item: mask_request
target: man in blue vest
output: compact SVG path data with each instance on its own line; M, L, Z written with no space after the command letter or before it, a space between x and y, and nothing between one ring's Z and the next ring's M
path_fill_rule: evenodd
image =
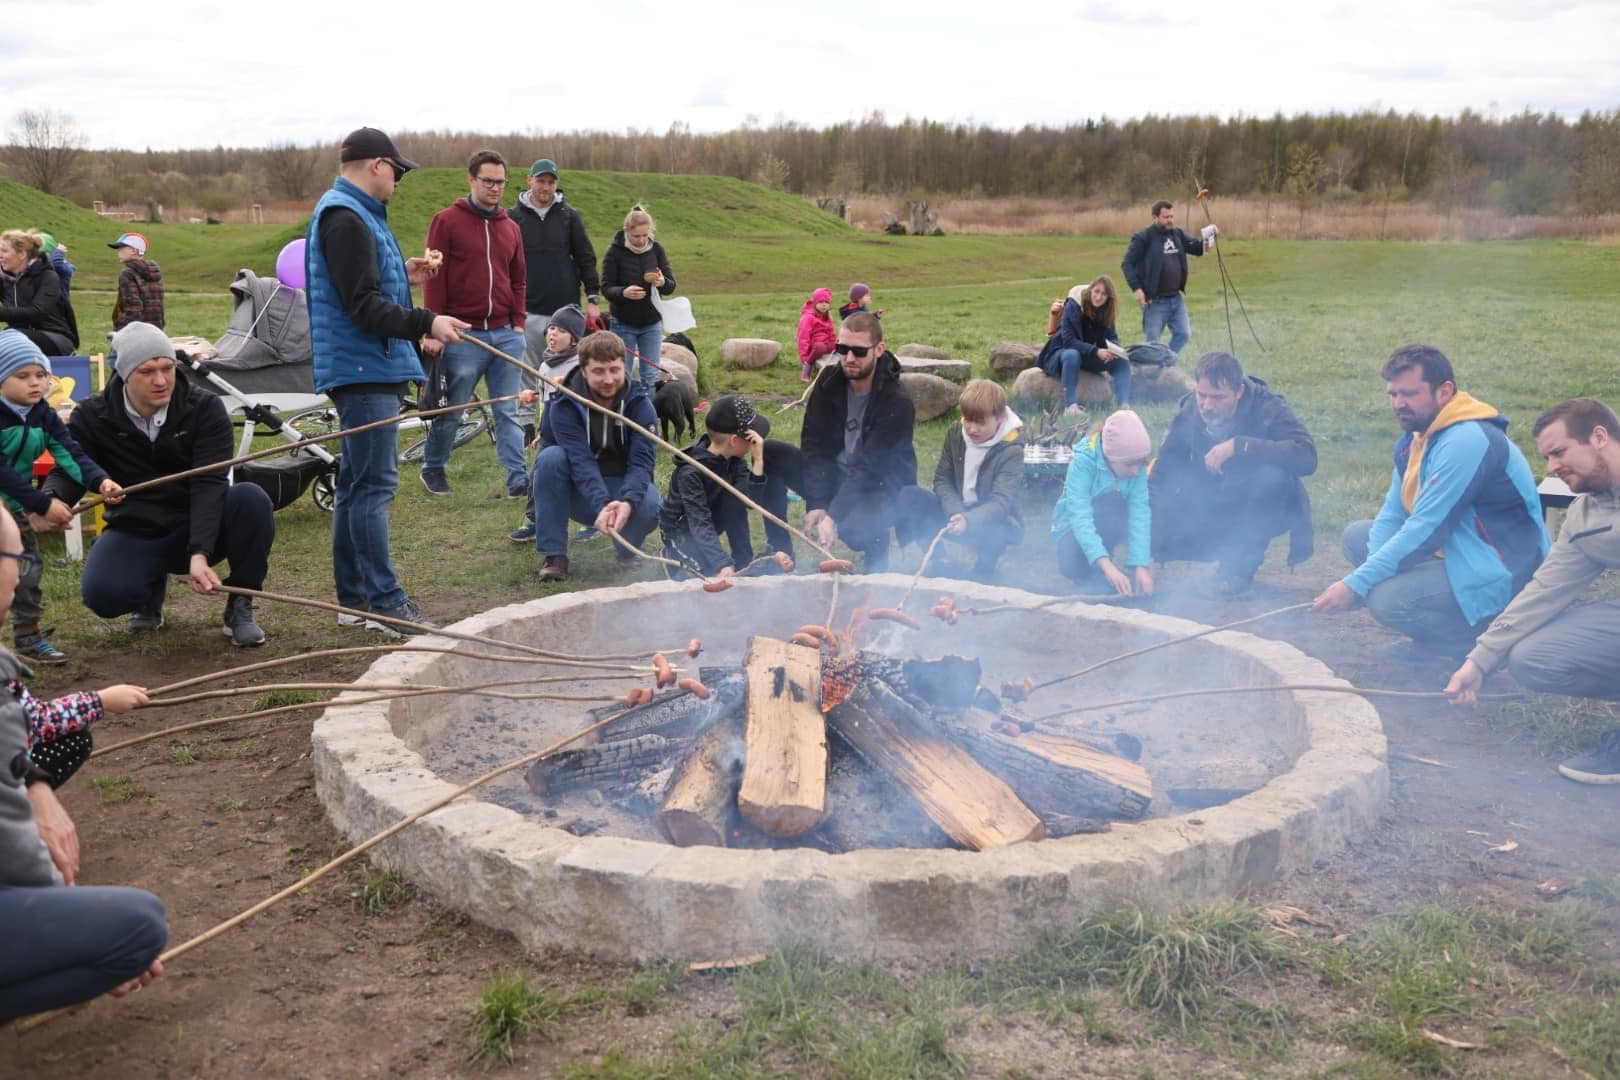
M387 203L404 173L417 166L400 154L387 134L368 126L351 132L341 144L339 176L315 206L307 233L306 270L316 389L332 398L344 429L399 415L408 384L426 378L415 345L434 356L470 326L462 320L412 306L410 286L424 284L439 268L427 258L405 259L387 223ZM398 485L398 427L389 425L343 439L333 518L333 560L337 599L343 606L390 618L393 623L340 614L340 625L362 625L397 637L434 630L399 584L391 562L388 513Z

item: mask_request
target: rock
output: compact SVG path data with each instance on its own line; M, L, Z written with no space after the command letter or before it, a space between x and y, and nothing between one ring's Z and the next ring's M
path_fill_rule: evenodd
M696 375L682 363L676 361L665 354L662 360L662 364L665 370L676 382L684 382L691 386L695 395L697 388Z
M958 385L939 376L927 373L906 371L901 374L900 379L915 407L917 421L928 421L943 415L956 407L961 391Z
M1062 407L1063 390L1061 381L1032 366L1019 373L1009 393L1014 410L1025 416ZM1077 397L1084 406L1105 403L1112 399L1112 386L1108 376L1089 372L1080 372Z
M1188 372L1178 367L1160 367L1156 365L1133 365L1133 398L1140 401L1176 403L1195 388L1195 381Z
M943 358L928 358L902 355L898 357L903 372L934 375L958 383L966 383L971 376L972 366L968 361Z
M912 357L941 360L950 359L950 355L946 350L936 347L918 343L909 343L901 346L896 352L897 357L903 358Z
M672 360L679 363L685 367L695 376L699 370L699 364L697 356L690 350L680 345L665 341L661 346L661 362Z
M782 351L782 345L778 342L768 339L748 338L732 338L724 341L720 348L721 358L730 362L737 368L753 370L767 367L776 361Z
M1023 370L1033 366L1040 351L1039 347L1020 342L1002 341L991 347L988 362L991 370L995 377L1002 379L1013 377Z

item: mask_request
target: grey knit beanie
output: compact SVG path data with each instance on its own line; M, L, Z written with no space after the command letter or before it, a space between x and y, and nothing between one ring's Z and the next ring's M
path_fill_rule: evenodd
M134 321L115 333L112 340L112 346L116 353L115 370L120 377L126 379L143 363L157 357L175 358L175 350L164 331L150 324Z

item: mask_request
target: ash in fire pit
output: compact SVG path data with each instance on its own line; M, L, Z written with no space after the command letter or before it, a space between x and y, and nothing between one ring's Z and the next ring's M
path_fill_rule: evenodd
M981 686L979 661L962 657L900 660L868 651L844 658L815 647L756 636L750 643L744 668L702 668L703 691L669 690L641 707L597 710L588 722L614 717L597 735L597 742L539 762L528 771L528 785L545 800L582 788L654 821L661 836L680 846L809 846L835 852L874 847L958 847L981 850L1005 844L1107 829L1109 820L1142 818L1153 799L1148 771L1105 747L1007 718L996 695Z

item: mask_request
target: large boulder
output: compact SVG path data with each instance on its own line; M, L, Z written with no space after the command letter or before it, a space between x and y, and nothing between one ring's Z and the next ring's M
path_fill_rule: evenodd
M698 357L690 350L673 342L663 342L661 346L661 362L673 361L681 365L694 375L699 371Z
M900 376L901 383L914 404L917 421L925 421L940 417L957 406L961 391L958 385L937 375L921 372L903 372Z
M898 359L903 372L935 375L957 383L966 383L971 377L972 367L969 361L944 358L928 358L900 355Z
M721 358L742 369L758 369L766 367L775 362L782 352L782 345L775 340L752 338L730 338L721 343L720 352Z
M1157 365L1133 365L1133 398L1140 401L1176 403L1195 388L1195 381L1187 371L1178 367L1161 367Z
M1033 367L1020 371L1008 395L1014 409L1024 416L1060 408L1063 402L1063 389L1061 381ZM1112 399L1111 380L1105 375L1081 371L1078 387L1078 398L1082 404L1091 405L1105 403Z
M993 346L990 351L988 363L994 376L1003 380L1014 376L1033 365L1040 351L1039 347L1020 342L1002 341Z
M695 374L682 363L670 358L666 351L661 365L674 381L687 383L695 395L697 391L697 383Z
M944 349L920 343L907 343L899 347L896 351L896 356L902 358L911 357L942 360L950 359L950 354Z

